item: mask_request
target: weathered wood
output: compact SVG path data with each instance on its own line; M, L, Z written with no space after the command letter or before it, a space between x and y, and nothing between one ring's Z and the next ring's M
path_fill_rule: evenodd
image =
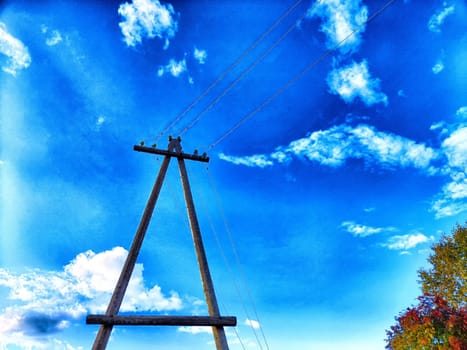
M137 145L134 145L133 149L136 151L154 154L174 157L192 160L204 162L209 162L210 158L205 155L189 154L181 152L176 152L165 150L149 147Z
M221 317L219 311L213 285L210 274L195 210L192 196L184 161L186 159L204 162L209 162L209 158L204 154L200 156L196 153L192 154L183 153L180 144L180 138L175 139L170 137L168 149L164 150L135 145L133 150L153 154L164 155L165 157L133 241L119 279L113 293L105 315L89 315L86 320L87 324L101 324L92 348L94 350L105 350L114 325L135 325L208 326L212 327L217 350L229 350L223 326L235 326L237 321L235 317ZM178 161L190 224L208 308L209 316L119 316L118 313L132 273L148 226L168 168L171 157L176 157Z
M220 315L213 284L209 269L206 255L198 222L193 200L187 173L185 163L183 158L178 158L178 163L185 199L191 230L201 276L205 296L207 301L208 311L210 316L219 317ZM214 338L217 350L229 350L224 329L220 326L212 327Z
M221 317L201 316L117 316L95 315L88 315L86 319L86 324L120 325L126 325L130 326L145 325L170 326L213 326L217 327L228 326L236 326L237 322L236 317L228 316Z
M167 156L165 157L144 211L139 225L130 249L120 276L113 293L106 312L106 316L112 316L118 313L122 302L141 247L160 192L168 167L171 157ZM102 324L99 330L92 348L92 350L104 350L106 347L112 331L112 324Z

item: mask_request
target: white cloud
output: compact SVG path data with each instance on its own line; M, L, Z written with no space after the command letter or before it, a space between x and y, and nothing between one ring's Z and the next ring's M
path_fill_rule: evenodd
M446 163L442 171L450 177L450 181L443 186L440 193L436 197L432 204L432 209L435 213L436 218L440 218L459 214L467 210L467 180L466 176L467 170L467 126L462 122L467 113L467 107L461 107L457 110L456 115L461 121L454 130L449 133L449 126L442 123L442 133L447 135L441 145L440 151L446 158Z
M336 125L326 130L315 131L303 138L292 141L287 146L279 146L269 154L259 154L244 156L231 156L223 153L219 154L220 159L239 165L264 168L276 164L287 164L295 158L302 158L321 165L337 168L345 165L348 159L359 159L363 161L366 167L372 168L376 167L392 170L399 168L414 168L422 170L425 174L445 176L449 179L440 192L432 201L431 208L437 218L456 215L467 210L467 144L467 127L461 123L455 130L450 132L448 126L444 123L439 123L431 126L430 130L440 130L440 135L447 135L440 148L436 149L395 134L383 132L367 124L363 124L353 127L347 124ZM455 114L462 120L467 112L467 107L460 107ZM358 226L352 227L348 226L349 229L357 230ZM368 232L362 225L361 232Z
M2 66L2 70L7 73L15 76L18 70L28 68L31 63L31 57L28 48L19 40L10 34L7 30L5 25L0 22L0 54L4 55L8 58L6 64Z
M417 245L429 242L434 240L434 237L428 237L421 233L415 234L397 235L392 237L384 244L381 245L385 247L392 250L408 250L416 247Z
M430 130L436 130L444 128L445 124L444 121L439 122L435 123L430 126Z
M444 71L444 65L442 61L438 61L432 68L432 72L435 74L439 74L443 69Z
M449 135L442 143L442 148L444 152L448 159L449 165L451 167L465 170L467 167L467 127L460 127Z
M168 64L164 66L160 66L158 70L157 75L160 77L167 73L175 77L178 77L187 71L186 60L184 59L180 61L177 61L173 59L171 59Z
M383 168L410 167L428 170L432 161L438 157L436 151L429 147L400 136L379 131L370 125L363 124L353 127L344 124L335 126L327 130L316 131L303 138L293 141L287 146L277 147L275 151L269 155L259 154L250 156L238 157L222 154L218 155L222 159L240 165L263 167L272 166L274 162L283 163L291 161L293 157L302 157L314 162L333 167L343 166L347 159L362 159L369 165L376 164Z
M46 35L46 45L49 46L54 46L61 42L63 39L60 32L56 30L49 31L49 29L46 25L42 25L41 27L42 33Z
M258 167L262 168L273 165L273 161L266 159L268 158L264 155L257 155L242 157L238 157L226 155L224 153L220 153L222 154L219 154L219 158L228 162L230 162L237 165L244 165L250 167Z
M254 329L259 329L260 327L260 323L258 321L254 320L246 319L245 321L245 325L252 327Z
M348 232L358 237L365 237L383 232L392 232L397 231L397 229L393 227L377 227L379 228L364 225L355 223L356 222L350 221L346 221L341 224L341 227L345 229Z
M365 31L365 23L368 17L368 8L361 4L361 0L328 0L317 2L309 11L307 17L319 17L323 20L320 30L326 34L327 38L327 46L331 49L345 39L347 40L338 48L343 54L356 49L359 45L361 41L361 33ZM359 31L350 37L348 36L354 31Z
M207 59L207 51L205 50L201 50L195 47L194 50L193 55L195 59L200 63L198 64L205 64Z
M46 45L50 46L54 46L61 42L63 40L59 31L54 30L53 32L52 30L51 36L49 36L46 40Z
M428 23L428 29L433 32L437 32L435 33L442 32L440 28L448 16L454 13L455 9L454 5L447 7L446 8L446 4L445 4L443 9L438 10L435 14L432 15Z
M432 209L435 213L435 217L439 219L445 217L453 216L461 213L467 211L467 203L463 200L454 200L450 199L448 195L446 197L439 199L435 200L432 205ZM445 194L444 192L443 190L443 194Z
M20 337L24 338L23 346L29 342L34 341L33 337L38 334L45 336L59 332L68 327L88 313L105 312L109 301L127 254L126 250L120 247L116 247L111 250L100 253L89 251L80 254L74 259L60 272L52 271L34 270L19 274L13 274L4 269L0 269L0 286L9 290L8 298L13 305L0 311L0 344L15 344ZM159 311L178 310L182 308L182 301L176 292L171 292L169 296L165 296L158 285L148 288L144 285L142 264L136 264L120 311ZM13 343L10 339L17 339Z
M435 213L435 218L441 218L459 214L467 210L467 180L465 171L456 172L450 173L451 181L444 185L440 193L432 203L432 209Z
M96 119L96 123L95 125L97 130L100 130L102 126L106 121L106 120L105 116L101 115Z
M172 4L162 4L157 0L133 0L132 3L124 3L119 6L118 13L125 19L119 25L124 36L124 40L128 46L134 46L141 43L144 37L151 38L157 37L165 41L164 48L168 48L169 41L175 34L178 28L178 23L175 18L175 12Z
M178 331L183 333L196 334L205 333L212 334L212 327L196 326L183 326L178 328Z
M456 112L456 116L461 119L467 119L467 106L462 106L464 107L460 107Z
M361 62L359 63L354 62L347 66L340 68L336 68L329 73L327 78L327 82L330 88L331 93L340 95L343 100L348 103L353 101L358 96L365 104L369 106L379 103L387 105L388 99L386 95L380 91L380 80L375 78L372 79L368 69L368 65L366 59Z

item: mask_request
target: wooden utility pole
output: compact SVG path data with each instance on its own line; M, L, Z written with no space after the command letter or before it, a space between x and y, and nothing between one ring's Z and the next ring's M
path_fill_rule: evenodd
M135 145L133 150L147 153L165 156L139 225L121 273L106 311L105 315L87 315L86 324L101 324L92 349L96 350L105 350L114 325L154 325L187 326L212 326L216 350L229 350L223 326L236 326L236 317L221 317L209 269L195 209L185 164L185 159L208 162L209 158L205 155L189 154L183 153L180 144L180 138L169 137L168 151L154 148ZM121 305L142 244L151 218L168 168L169 163L172 157L177 157L179 168L192 235L200 271L203 288L207 304L209 316L119 316L118 313Z

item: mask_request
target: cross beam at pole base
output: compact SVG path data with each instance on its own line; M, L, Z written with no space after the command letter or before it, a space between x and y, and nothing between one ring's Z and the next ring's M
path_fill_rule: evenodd
M119 325L128 326L148 325L167 326L210 326L215 327L232 326L236 326L237 322L236 317L228 316L210 317L212 316L120 316L92 315L88 315L86 319L87 324Z

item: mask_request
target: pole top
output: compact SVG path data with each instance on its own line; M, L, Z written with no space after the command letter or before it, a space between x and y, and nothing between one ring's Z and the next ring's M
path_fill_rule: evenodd
M183 153L181 145L181 137L179 136L175 138L171 136L168 137L169 142L167 150L160 149L156 148L157 144L154 144L150 147L144 146L144 141L141 142L140 145L134 145L133 149L136 151L141 152L179 158L180 159L186 159L204 162L209 162L209 158L205 152L201 155L198 154L198 150L196 150L191 154Z

